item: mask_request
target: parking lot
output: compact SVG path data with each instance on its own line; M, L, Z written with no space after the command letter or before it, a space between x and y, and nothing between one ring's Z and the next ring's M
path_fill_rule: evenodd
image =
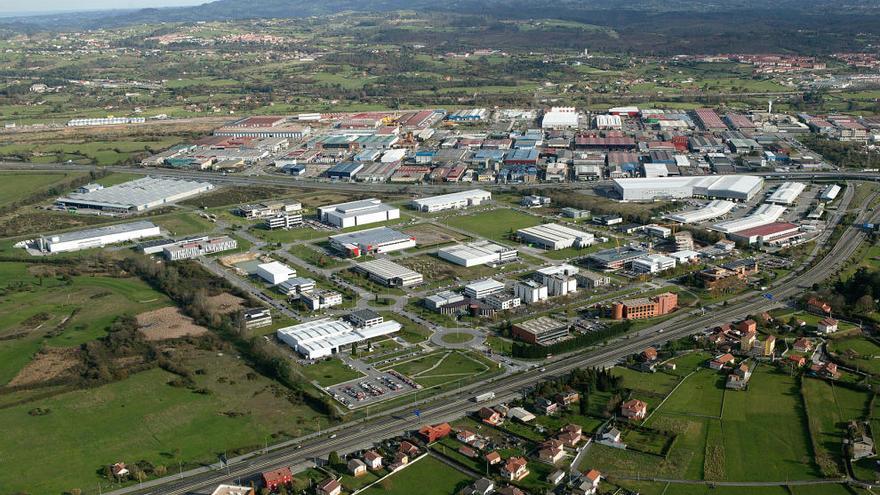
M347 407L353 409L369 405L376 402L386 400L423 388L407 377L393 370L381 372L371 368L367 376L332 386L327 388L328 392L338 401Z

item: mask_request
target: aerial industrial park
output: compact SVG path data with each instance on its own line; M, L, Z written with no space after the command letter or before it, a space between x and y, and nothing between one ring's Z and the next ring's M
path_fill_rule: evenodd
M7 75L0 89L0 371L0 494L396 495L871 494L880 489L878 399L880 376L880 112L872 76L880 66L872 28L828 27L800 15L780 24L792 40L790 53L758 39L722 47L682 30L692 46L675 41L655 54L655 26L638 36L600 15L595 26L582 23L575 9L556 18L480 17L463 10L429 23L422 8L332 8L287 18L258 1L251 20L222 17L220 0L195 10L182 7L151 11L24 17L0 25ZM694 23L722 15L696 4L673 11ZM795 33L808 25L829 45L821 51Z

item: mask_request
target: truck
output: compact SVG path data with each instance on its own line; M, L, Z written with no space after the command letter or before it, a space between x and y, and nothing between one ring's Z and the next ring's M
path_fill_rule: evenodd
M495 397L495 393L493 392L488 392L473 397L472 400L476 403L483 402L494 399Z

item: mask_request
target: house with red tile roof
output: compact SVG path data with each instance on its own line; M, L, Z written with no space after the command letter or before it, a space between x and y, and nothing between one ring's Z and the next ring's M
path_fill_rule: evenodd
M369 469L373 470L382 469L382 464L383 458L380 454L373 450L370 450L365 453L363 457L365 463Z
M419 434L424 438L427 443L432 443L449 435L452 431L451 426L447 423L442 423L437 425L425 425L419 429Z
M342 486L337 480L332 478L329 478L316 485L316 491L318 495L339 495L341 492Z
M830 314L833 308L826 302L819 299L815 297L810 297L807 302L807 309L810 311L822 314Z
M529 473L526 459L522 457L510 457L501 468L501 473L502 477L509 481L518 481L526 477Z
M647 410L647 403L637 399L632 399L621 404L621 415L629 419L640 420L645 418Z
M285 485L293 482L293 477L289 467L283 467L275 470L264 472L262 474L263 485L271 491L275 491L278 486Z
M732 365L735 363L735 359L733 355L728 353L715 357L709 364L709 367L714 370L719 370L723 369L726 365Z
M494 465L499 463L502 462L502 457L496 450L485 455L485 459L488 463L490 465Z

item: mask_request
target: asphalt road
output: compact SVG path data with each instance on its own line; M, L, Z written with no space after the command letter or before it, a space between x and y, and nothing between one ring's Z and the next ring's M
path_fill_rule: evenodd
M462 389L454 396L437 403L422 407L420 417L385 415L353 424L344 424L332 430L333 438L327 436L330 431L304 439L300 445L291 445L235 462L221 469L217 466L209 467L182 479L166 478L144 489L132 487L112 492L113 494L154 493L177 495L208 490L220 483L251 479L263 471L326 456L331 450L343 453L367 447L382 439L397 436L422 424L454 420L478 406L469 398L483 392L494 391L497 399L480 405L510 401L537 382L550 377L565 374L576 368L610 365L649 346L702 332L707 329L780 304L784 300L801 294L803 290L836 274L841 264L851 257L866 238L866 234L853 226L847 226L837 243L814 265L800 273L793 273L772 288L773 300L768 300L763 294L749 292L702 316L684 312L660 324L643 330L609 346L593 351L562 357L538 369L533 369L501 378L489 384L477 384ZM867 221L880 222L880 212L862 210L855 224ZM820 239L815 252L805 261L810 264L823 244ZM852 198L851 192L843 198L842 206L847 205ZM833 218L839 221L846 206Z

